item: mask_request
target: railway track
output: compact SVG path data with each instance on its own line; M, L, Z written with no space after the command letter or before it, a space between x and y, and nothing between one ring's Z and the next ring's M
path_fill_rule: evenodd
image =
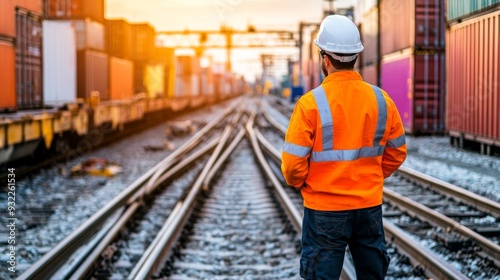
M451 184L431 177L406 167L401 167L397 172L397 176L393 176L386 181L386 187L384 193L384 201L391 204L384 209L384 217L385 229L389 244L406 255L413 265L423 272L431 273L440 278L451 276L438 270L428 269L432 265L432 261L425 260L428 256L445 261L442 270L450 270L458 278L491 279L500 274L499 265L500 256L498 215L500 208L498 203ZM269 105L264 105L268 110L266 116L274 126L275 130L284 135L288 121ZM418 240L429 248L422 249L410 248L410 246ZM402 244L392 244L394 240L398 240L411 238L408 245ZM281 112L286 112L286 108L279 106ZM392 263L387 274L391 275ZM427 252L421 255L416 251ZM454 266L446 265L453 262ZM413 236L406 236L407 232ZM392 190L398 189L399 193Z
M19 279L37 279L51 277L73 279L204 279L239 279L243 277L253 278L290 279L297 278L300 243L302 200L299 193L293 188L286 187L279 168L280 160L279 148L284 138L274 131L284 131L277 120L270 120L270 114L264 110L256 116L256 109L245 101L245 110L230 107L224 115L210 123L181 147L144 175L76 230L22 275ZM392 260L387 279L417 279L436 278L469 279L465 274L415 238L401 222L388 219L400 208L389 204L384 210L389 252ZM342 279L354 279L354 272L348 252ZM491 276L498 271L485 262L477 264L490 269ZM487 279L485 275L471 274L478 279ZM400 209L401 216L408 210Z

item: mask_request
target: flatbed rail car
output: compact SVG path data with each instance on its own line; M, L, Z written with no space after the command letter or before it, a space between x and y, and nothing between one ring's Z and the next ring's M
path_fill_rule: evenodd
M149 99L142 97L138 97L128 100L104 102L97 104L70 104L60 109L51 109L20 111L14 113L0 114L0 166L31 157L58 155L64 155L68 157L78 156L100 145L111 138L130 133L138 129L157 123L173 114L193 109L236 96L243 93L239 91L227 95L202 96L204 95Z

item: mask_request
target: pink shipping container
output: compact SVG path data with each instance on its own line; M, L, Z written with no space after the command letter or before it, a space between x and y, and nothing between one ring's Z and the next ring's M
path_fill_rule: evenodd
M394 101L400 113L406 132L412 134L419 134L440 133L444 133L444 117L445 99L444 80L445 54L442 52L418 52L410 48L392 55L383 56L381 67L381 88L385 90L391 97Z
M16 108L16 101L15 78L15 65L16 61L15 54L15 49L12 42L4 42L0 40L0 72L2 73L0 76L0 91L1 95L0 102L0 111L14 111Z
M494 142L500 147L500 41L500 11L497 11L450 26L447 42L447 100L446 104L447 114L446 125L450 135L488 144Z
M133 89L133 75L134 68L133 61L119 58L115 57L109 57L109 100L119 100L130 99L134 96Z
M101 23L104 23L104 0L45 0L43 9L44 11L44 17L47 19L83 19L88 17L92 19Z
M380 0L380 21L381 43L381 54L383 55L392 53L410 47L414 47L418 49L427 49L444 48L446 23L445 20L445 0L415 0L411 1L391 0Z
M83 98L85 101L89 101L93 91L99 92L99 96L101 101L109 100L109 61L108 56L106 53L90 50L85 50L83 51L78 51L77 56L77 84L78 92L77 94L79 98Z

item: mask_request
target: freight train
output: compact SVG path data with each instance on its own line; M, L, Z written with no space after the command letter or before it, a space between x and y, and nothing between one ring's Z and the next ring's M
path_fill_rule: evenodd
M173 48L155 47L155 29L147 23L129 23L123 19L104 19L104 0L83 1L75 0L15 0L0 2L0 166L22 159L56 154L71 157L85 152L114 137L123 135L162 119L170 114L203 106L242 94L246 89L246 83L242 77L226 71L216 63L201 66L199 56L176 56Z
M471 144L480 148L483 153L489 154L500 151L500 36L500 0L465 1L459 0L360 0L355 8L355 21L358 25L365 49L361 54L355 66L366 82L382 87L394 100L402 118L406 133L416 135L449 134L451 143L461 147ZM311 29L311 43L303 45L302 67L293 69L302 69L302 74L294 70L292 81L300 78L305 92L321 84L322 77L319 52L312 42L318 32Z

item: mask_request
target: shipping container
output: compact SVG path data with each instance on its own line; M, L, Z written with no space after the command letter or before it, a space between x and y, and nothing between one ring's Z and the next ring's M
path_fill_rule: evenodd
M12 42L6 42L0 40L0 72L2 73L0 76L0 92L2 97L0 99L0 112L7 111L16 111L16 104L15 73L16 58L15 53L15 48Z
M131 24L132 36L132 60L137 61L147 61L153 58L155 50L155 36L156 38L155 30L152 26L146 23L141 24Z
M167 65L171 64L175 65L176 61L175 50L175 48L160 47L156 47L155 50L154 60Z
M127 59L131 59L132 55L132 34L131 25L126 21L122 19L117 19L113 20L106 20L106 49L109 55L112 56Z
M500 8L500 0L470 0L466 1L462 0L447 0L447 17L448 21L460 21L465 18L473 16L481 13Z
M178 97L179 96L195 96L199 95L200 91L200 77L197 75L178 75L176 76L175 87L175 91L174 96Z
M379 57L378 46L378 35L379 37L378 28L378 9L376 5L363 16L360 28L361 40L363 44L364 48L363 52L360 55L357 62L361 64L361 66L372 64L378 62Z
M200 59L194 56L177 56L176 59L176 72L181 75L196 75L200 73Z
M43 8L44 14L45 19L81 19L90 18L103 24L104 24L104 0L45 0Z
M447 45L447 114L446 125L449 133L455 135L479 137L500 140L500 50L500 10L454 25L449 29Z
M378 85L378 69L377 64L370 64L372 65L364 66L363 66L360 73L364 81L373 85Z
M17 8L16 13L16 79L17 107L20 109L28 109L41 108L43 104L42 61L42 30L41 17L28 10Z
M445 56L444 52L429 51L429 52L416 51L412 48L408 48L402 52L384 56L381 65L381 88L385 90L391 97L394 101L400 113L406 132L412 134L419 134L440 133L444 133L444 117L445 99L444 78Z
M134 68L133 61L119 58L115 57L110 57L109 66L109 89L110 87L109 96L110 100L119 100L130 99L134 96L133 87Z
M445 31L446 25L444 13L445 11L445 0L416 0L412 1L390 0L380 0L380 27L381 39L380 46L382 55L388 54L405 49L409 47L414 47L418 49L444 49L445 39Z
M144 78L144 84L147 94L148 98L165 97L165 65L161 64L149 64L145 66L144 75L143 80Z
M211 96L214 95L214 79L213 74L210 68L203 68L201 69L200 80L200 94L205 95Z
M61 21L43 20L43 27L44 32L43 41L43 76L44 104L58 107L70 103L76 103L77 99L77 68L76 35L72 23L68 21Z
M105 53L92 50L77 51L77 86L78 90L77 97L83 99L87 102L90 102L90 99L94 92L98 92L100 102L103 101L109 100L109 62L108 55Z
M69 21L72 25L75 31L76 37L76 49L79 50L91 49L99 51L105 51L105 36L104 25L98 22L90 20L92 19L88 18L81 20L73 20Z
M16 9L23 9L29 11L37 16L42 16L42 0L2 0L0 3L0 34L7 36L12 38L16 36Z

